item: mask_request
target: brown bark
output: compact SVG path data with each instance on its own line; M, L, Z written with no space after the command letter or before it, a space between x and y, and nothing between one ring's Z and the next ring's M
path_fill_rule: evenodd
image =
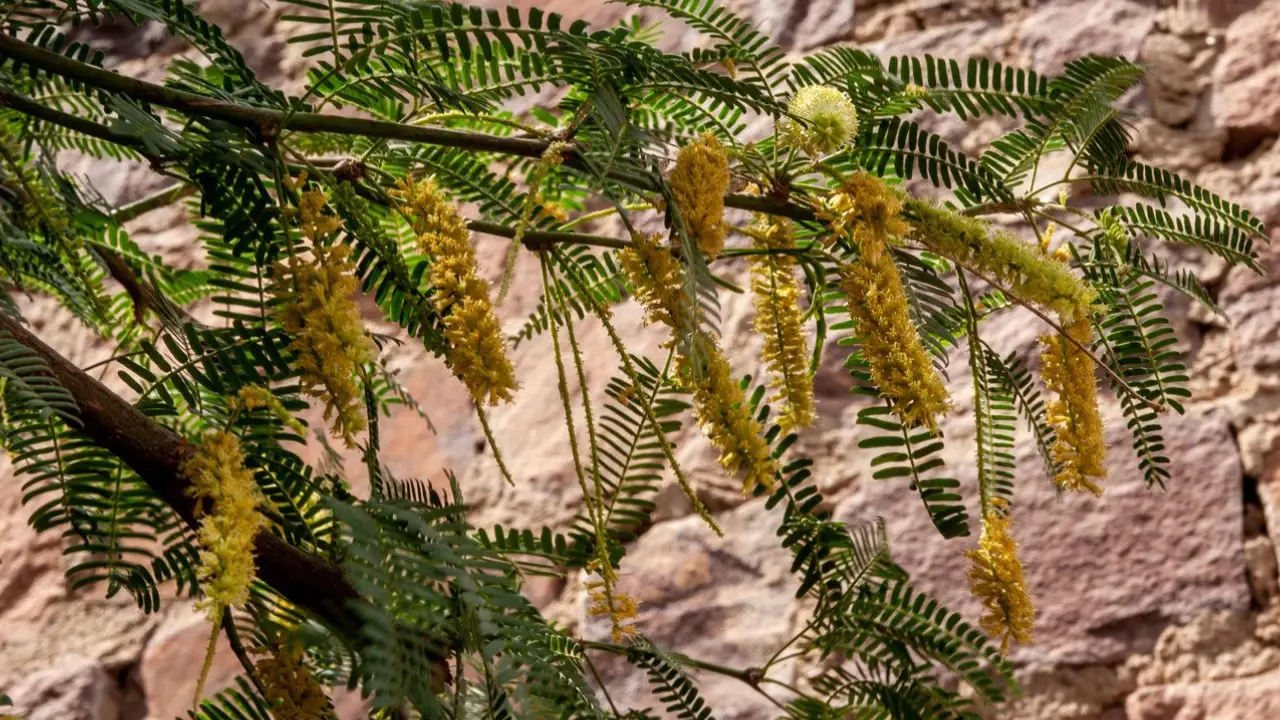
M117 456L193 528L197 526L194 499L187 494L189 483L181 473L181 465L194 451L192 444L172 430L156 422L55 351L15 319L0 311L0 332L6 332L40 356L48 365L55 379L75 397L79 410L80 430L97 444ZM319 618L350 640L354 640L361 623L348 605L359 596L338 565L295 548L268 530L262 530L255 539L255 555L259 577L295 605Z

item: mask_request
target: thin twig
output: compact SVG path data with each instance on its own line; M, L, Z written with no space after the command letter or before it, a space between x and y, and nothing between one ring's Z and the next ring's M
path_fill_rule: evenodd
M611 710L616 717L621 717L621 714L609 692L606 684L594 664L589 655L584 653L583 657L590 673L604 695Z
M258 676L256 668L248 656L247 652L241 640L230 611L223 611L222 626L229 645L242 666L246 675L265 699L268 695Z
M764 682L771 682L790 688L782 682L762 677L758 669L738 669L703 660L693 658L678 653L678 661L681 665L735 679L749 686L782 711L787 712L787 707L759 686ZM624 656L635 649L644 652L644 648L636 648L605 642L577 639L577 643L585 648L605 651ZM803 693L793 689L799 696L804 697Z
M110 213L109 218L116 223L123 224L153 210L165 207L196 192L195 186L184 183L177 183L146 197L119 207Z
M607 236L557 231L541 231L529 230L524 233L523 243L532 248L562 243L570 243L617 249L628 248L629 242L624 240ZM516 236L516 228L481 220L466 220L468 227L474 232L501 237L512 238Z

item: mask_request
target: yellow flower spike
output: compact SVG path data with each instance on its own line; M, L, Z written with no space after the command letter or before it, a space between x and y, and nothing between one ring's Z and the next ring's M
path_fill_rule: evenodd
M205 597L197 606L207 609L212 627L211 636L193 702L198 702L211 665L218 629L227 610L247 602L250 586L255 577L254 543L256 534L268 522L257 508L263 499L250 470L244 467L244 456L239 440L234 434L224 431L208 434L182 468L183 476L192 484L187 493L197 499L196 513L200 523L197 535L200 544L198 577Z
M1087 353L1062 336L1047 336L1039 339L1044 348L1042 355L1042 375L1048 387L1057 396L1046 404L1049 423L1054 427L1056 436L1050 452L1059 469L1054 481L1060 489L1071 491L1087 491L1099 496L1103 491L1098 482L1106 477L1105 459L1106 447L1098 401L1093 360ZM1063 322L1064 330L1078 342L1087 347L1093 336L1087 317L1077 317Z
M241 605L247 600L249 587L255 575L253 552L254 536L267 522L257 508L262 499L251 471L244 467L244 456L238 438L230 432L220 431L208 435L183 467L184 477L192 484L188 493L199 500L197 513L200 518L199 538L202 549L199 576L206 599L202 605L216 611Z
M662 324L672 329L677 336L685 332L684 285L680 263L670 251L660 245L658 236L648 236L636 234L629 245L619 256L622 268L635 292L636 297L646 310L646 319L651 324ZM670 347L673 340L665 346Z
M694 417L712 445L720 451L719 463L731 473L744 472L743 493L749 493L758 485L769 489L773 488L778 467L763 436L764 430L756 419L749 414L749 407L743 390L733 376L728 362L719 346L705 335L699 335L699 349L707 360L699 377L694 371L688 358L679 358L679 373L693 397Z
M442 316L449 348L445 359L451 370L464 384L478 405L493 405L511 401L519 387L507 349L506 339L490 299L488 283L478 275L476 257L465 221L430 179L418 181L409 178L400 182L391 194L402 202L402 208L418 235L418 247L432 259L428 277L435 290L435 308Z
M830 230L828 245L837 237L849 234L856 244L868 238L882 244L889 242L891 237L905 235L910 228L900 217L903 206L902 198L880 179L865 172L860 172L847 177L826 199L817 209L818 217L828 223Z
M816 419L813 385L808 369L810 352L803 328L799 281L795 274L797 263L793 256L785 254L754 255L750 259L751 287L756 314L753 328L763 337L762 360L772 375L771 386L776 390L772 399L783 407L778 422L784 433L811 425ZM751 232L758 250L787 250L796 247L791 225L784 221L764 219Z
M857 132L858 124L857 110L846 94L835 88L827 86L807 86L797 91L789 103L788 110L790 114L805 121L803 126L788 125L783 135L813 154L828 154L838 150L850 141Z
M298 205L298 214L302 231L305 237L314 242L318 242L326 238L331 234L342 227L342 223L337 217L325 214L323 211L327 204L327 197L321 190L313 189L301 193Z
M308 261L297 257L277 265L273 294L285 302L277 313L282 327L295 337L289 347L297 355L303 393L325 402L324 420L332 421L331 434L344 440L348 447L355 447L355 435L366 427L365 410L357 380L361 368L375 358L375 347L366 332L353 296L358 287L348 247L340 242L329 245L315 244ZM303 228L325 228L326 222L307 217L308 210L305 202L300 213Z
M1042 252L1048 252L1050 246L1051 246L1054 235L1058 226L1056 223L1049 223L1046 227L1040 239L1040 244Z
M908 425L937 429L936 417L949 409L949 395L920 340L917 330L910 317L907 296L897 269L885 246L868 239L862 246L862 257L841 267L841 289L849 299L849 310L856 322L856 332L873 381L898 417Z
M890 238L907 232L908 227L899 217L902 207L900 198L880 180L865 173L858 173L846 179L819 211L820 217L827 221L834 235L848 235L859 249L860 258L841 267L840 288L848 297L850 314L856 322L856 332L873 381L898 417L908 425L937 429L936 417L949 409L949 396L944 384L925 350L910 316L908 296L889 250Z
M255 663L255 669L266 697L271 703L271 715L276 720L322 720L331 706L322 688L302 660L302 646L296 641L277 637L271 648L256 648L259 653L269 654Z
M909 83L903 88L903 93L907 98L914 99L920 99L928 96L930 92L929 89L915 84Z
M1000 639L1002 653L1007 653L1011 641L1023 644L1031 644L1035 613L1035 608L1024 581L1022 564L1018 556L1018 545L1009 532L1011 519L999 500L992 500L994 507L984 513L982 534L977 548L965 553L972 563L968 576L973 595L981 600L984 610L979 624L990 637Z
M678 359L679 373L693 395L694 415L705 435L720 452L719 462L732 473L744 469L744 494L759 484L772 488L777 467L763 438L763 430L758 422L748 414L746 399L718 345L706 335L687 327L684 289L679 261L653 237L636 235L621 256L621 265L645 310L648 322L664 324L672 330L674 337L663 346L674 347L679 336L697 332L691 342L701 359L695 360L682 353Z
M724 219L724 195L729 190L730 178L728 161L725 151L715 136L709 133L680 149L670 180L672 192L689 236L708 260L716 258L723 250L728 226Z
M999 283L1020 298L1057 312L1061 316L1087 315L1096 301L1096 292L1065 263L1071 257L1063 245L1052 257L1037 247L1001 233L991 234L986 223L936 206L925 200L910 198L903 205L913 219L914 237L931 250Z

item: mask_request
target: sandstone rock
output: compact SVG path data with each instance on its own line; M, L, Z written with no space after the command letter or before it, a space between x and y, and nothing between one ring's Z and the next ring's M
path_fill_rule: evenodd
M1194 173L1207 164L1221 159L1227 143L1227 133L1218 127L1176 129L1156 120L1145 118L1135 123L1135 133L1130 148L1137 158L1144 163L1155 164L1178 173ZM1151 94L1149 85L1149 96L1154 105L1157 101Z
M639 600L641 630L658 645L694 657L709 658L731 667L743 668L762 665L798 628L793 596L796 583L789 571L790 555L779 547L774 533L778 522L778 510L766 511L761 501L754 501L718 517L726 537L718 538L696 515L655 525L633 545L622 564L620 589ZM702 693L717 718L771 718L766 701L739 681L707 672L695 674ZM661 707L648 696L642 676L615 656L595 656L597 666L618 701L633 707ZM587 637L607 636L607 628L597 621L587 622L584 615L580 631ZM787 678L787 666L773 670ZM585 610L585 596L580 595L579 607Z
M1280 100L1273 91L1280 79L1280 33L1280 2L1269 0L1239 17L1227 29L1223 54L1214 71L1215 92L1212 107L1217 124L1233 131L1257 134L1280 132Z
M117 601L83 598L78 600L68 599L48 603L36 617L4 617L0 622L0 687L27 673L56 664L62 657L87 657L112 671L131 665L138 657L147 638L159 620L158 615L146 616L129 600Z
M5 689L14 703L14 711L25 720L118 720L120 709L119 689L114 679L95 660L68 655L53 666L27 675L19 682Z
M1258 637L1258 624L1253 616L1240 610L1221 612L1209 612L1199 615L1185 625L1167 627L1161 634L1151 654L1131 657L1126 663L1138 686L1147 686L1202 682L1260 675L1280 667L1280 650Z
M900 54L922 55L928 53L938 57L962 59L982 55L1001 57L1008 30L999 23L982 20L973 20L929 28L919 33L895 36L866 46L867 50L884 58Z
M1243 576L1240 470L1225 420L1212 416L1165 417L1165 443L1181 450L1165 492L1144 489L1120 422L1110 416L1108 437L1110 473L1102 499L1072 494L1057 498L1036 456L1024 445L1019 453L1013 531L1021 545L1028 586L1038 606L1037 643L1016 651L1018 660L1041 663L1109 664L1151 647L1159 630L1172 619L1189 618L1205 608L1247 608L1249 596ZM962 552L972 546L973 539L942 540L904 481L875 482L863 480L858 494L839 505L837 516L850 522L886 516L894 556L911 571L914 583L972 619L978 616L977 604L968 595ZM965 449L951 469L967 488L964 496L974 499L973 471Z
M1222 294L1224 311L1231 320L1231 337L1234 359L1239 369L1261 372L1265 372L1280 365L1280 316L1277 312L1280 289L1269 286L1259 287L1256 291L1235 295L1235 282L1252 283L1255 279L1246 277L1237 269L1231 272L1230 278Z
M1265 535L1247 539L1245 546L1246 572L1253 599L1257 605L1265 607L1280 594L1280 585L1277 581L1278 569L1276 551L1271 539Z
M1213 0L1203 4L1211 22L1217 26L1226 26L1242 15L1254 9L1260 4L1261 0Z
M1170 33L1152 33L1142 44L1139 59L1150 67L1145 77L1145 84L1153 118L1168 126L1182 126L1196 118L1201 96L1209 83L1208 69L1216 53L1217 45L1205 43L1204 36L1182 36Z
M1030 63L1038 72L1059 73L1067 62L1085 53L1115 55L1132 59L1137 57L1142 41L1154 24L1154 9L1148 5L1126 0L1081 0L1077 2L1042 3L1024 19L1019 35L1020 44L1030 56Z
M23 623L38 619L50 604L66 596L60 563L61 544L56 535L49 533L39 535L26 523L29 513L21 504L22 491L21 484L13 475L13 468L8 458L0 458L0 476L6 478L0 484L0 516L7 519L0 527L0 621ZM0 633L0 649L7 643L4 635Z
M989 715L1000 720L1096 720L1105 710L1123 704L1124 699L1133 689L1133 682L1125 673L1112 666L1080 666L1052 667L1028 667L1015 674L1022 693L1004 706L988 711Z
M42 672L65 658L84 658L114 670L135 658L155 618L147 618L126 595L108 600L100 599L101 588L85 589L78 598L68 591L64 575L63 543L56 532L36 534L27 523L29 509L21 506L22 479L15 478L8 457L0 457L0 552L0 689L29 673Z
M790 3L790 11L782 24L774 31L763 25L761 30L774 36L780 45L798 51L807 51L848 38L853 32L856 25L855 9L858 3L853 0L812 0L808 2ZM763 6L784 6L788 3L776 3L764 2Z
M1256 720L1280 716L1280 673L1273 672L1259 676L1225 681L1170 685L1141 688L1127 698L1125 705L1126 717L1131 720Z
M183 715L192 705L210 635L210 625L206 615L189 607L174 609L147 644L136 671L142 689L147 697L147 720L166 720ZM207 698L232 685L236 676L242 674L243 669L227 642L225 635L221 633L202 697Z

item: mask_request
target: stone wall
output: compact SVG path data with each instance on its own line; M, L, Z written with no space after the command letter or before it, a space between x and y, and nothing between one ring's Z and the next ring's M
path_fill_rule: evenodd
M1040 612L1036 644L1015 652L1026 694L1000 717L1162 720L1280 717L1280 617L1276 554L1267 528L1280 526L1280 310L1280 282L1180 251L1175 257L1195 268L1231 321L1167 297L1193 379L1194 398L1185 416L1168 418L1167 437L1174 473L1165 492L1144 490L1116 408L1108 404L1113 471L1103 498L1056 498L1029 446L1020 448L1016 524ZM734 7L797 53L830 43L858 43L884 54L985 55L1050 72L1084 51L1123 55L1149 64L1150 78L1127 102L1136 111L1134 152L1246 204L1272 227L1280 216L1280 0L1201 0L1202 6L1132 0L862 0L854 14L852 0L737 0ZM19 485L5 466L0 494L0 684L34 720L128 720L170 718L186 710L208 631L202 618L178 600L146 618L126 599L103 600L99 591L69 591L62 577L61 540L27 529ZM788 558L776 545L773 516L758 503L745 503L699 437L689 434L680 444L681 460L727 533L723 540L708 531L675 488L661 492L655 524L638 540L624 568L623 586L642 602L641 626L655 641L694 656L744 667L758 661L799 627ZM439 479L447 466L457 473L480 523L570 522L580 505L558 413L548 341L536 338L515 350L523 389L519 404L494 413L495 432L518 481L513 488L500 481L460 389L440 363L406 346L390 360L425 405L436 430L407 413L384 426L386 460L397 475ZM894 552L923 588L974 617L959 556L972 540L941 541L906 484L872 482L853 424L859 407L833 349L817 378L821 420L801 445L818 460L818 481L843 520L887 517ZM280 5L253 0L204 0L202 7L273 83L296 87L300 58L285 44ZM181 265L201 261L182 209L165 209L136 220L130 230L141 245ZM85 365L109 356L109 349L88 341L66 314L38 299L24 307L39 334ZM122 53L124 72L156 78L153 55L183 50L152 27L98 36ZM529 594L555 618L590 635L579 578L530 584ZM130 201L162 184L143 167L124 172L68 158L111 200ZM974 483L966 380L951 387L958 406L946 422L951 468L964 483ZM725 297L723 333L739 371L755 371L748 301ZM721 719L764 718L767 708L735 685L707 675L704 690ZM997 350L1032 356L1037 328L1019 313L994 322L985 336ZM525 257L505 311L515 324L536 302L536 267ZM973 150L1005 126L988 121L935 123L958 146ZM622 665L606 662L600 668L620 701L645 702L642 682ZM612 22L626 8L567 0L549 0L542 8ZM641 328L637 307L623 306L616 322L639 347L657 347L658 335ZM491 280L498 278L506 240L477 238ZM589 324L581 330L587 357L612 357L602 329ZM209 689L226 686L239 667L225 647L216 659ZM687 48L694 41L686 28L668 22L664 45ZM589 367L589 389L597 400L612 367ZM338 698L344 717L360 716L358 697ZM812 669L795 665L783 669L799 680ZM1269 265L1280 250L1262 248Z

